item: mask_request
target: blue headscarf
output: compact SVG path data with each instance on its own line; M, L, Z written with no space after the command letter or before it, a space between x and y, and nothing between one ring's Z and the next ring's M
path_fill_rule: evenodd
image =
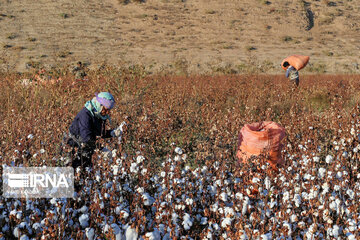
M103 116L100 114L104 106L108 109L112 109L114 107L115 101L113 96L108 92L102 92L98 94L96 93L94 98L92 100L88 101L85 103L85 107L89 110L92 115L102 119L103 120L109 119L110 123L111 121L110 116L108 115Z

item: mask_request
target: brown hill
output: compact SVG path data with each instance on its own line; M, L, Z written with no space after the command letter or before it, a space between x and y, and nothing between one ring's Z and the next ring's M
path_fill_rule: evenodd
M225 0L148 0L144 2L137 0L36 0L0 1L0 70L23 71L41 66L46 68L71 65L78 61L88 62L90 68L95 68L102 64L141 64L153 71L170 71L180 73L242 72L255 71L274 73L283 73L279 65L284 57L291 54L302 54L311 56L309 65L302 71L306 72L349 73L360 73L360 5L358 0L307 0Z

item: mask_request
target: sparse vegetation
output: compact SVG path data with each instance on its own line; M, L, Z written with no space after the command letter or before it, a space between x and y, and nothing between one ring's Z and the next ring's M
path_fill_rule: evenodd
M283 38L282 36L282 41L285 42L289 42L293 40L294 39L290 36L284 36Z

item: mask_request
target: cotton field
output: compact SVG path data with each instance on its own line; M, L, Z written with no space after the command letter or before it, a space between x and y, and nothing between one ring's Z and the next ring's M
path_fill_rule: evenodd
M287 164L277 172L271 169L263 157L253 158L253 164L242 165L228 159L206 161L206 165L193 169L187 163L187 154L179 147L174 146L172 154L163 160L160 171L153 171L148 159L139 152L133 158L116 150L104 149L96 153L94 169L76 170L76 179L81 186L71 199L1 199L0 206L1 239L153 239L360 239L360 185L359 160L360 142L359 121L349 131L349 135L331 143L335 153L320 157L320 150L308 151L312 143L307 141L297 146L288 143L283 152ZM287 150L296 147L300 149L296 154L290 154ZM37 138L30 134L28 138ZM44 154L43 149L37 154Z
M74 83L73 77L59 72L62 80L53 84L22 86L20 80L27 76L0 75L0 104L0 116L4 116L0 130L0 152L1 168L8 166L63 166L67 161L65 157L58 154L58 147L74 116L94 92L110 90L118 103L111 116L113 123L110 128L123 121L125 115L130 116L128 131L124 134L121 144L118 139L100 141L92 160L94 165L92 169L75 169L75 192L73 198L5 198L0 195L0 239L172 239L360 239L360 133L359 76L302 76L299 88L295 91L290 91L282 76L273 76L165 77L144 77L144 71L136 72L136 68L120 70L106 68L90 73L87 82ZM282 153L285 164L276 171L267 163L267 153L251 159L249 164L238 163L236 156L238 133L244 124L268 120L279 123L286 131Z

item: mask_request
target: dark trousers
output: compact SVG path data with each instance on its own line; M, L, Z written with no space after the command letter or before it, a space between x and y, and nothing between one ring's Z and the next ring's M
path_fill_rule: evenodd
M87 167L92 167L92 156L94 152L95 146L93 146L89 144L80 144L75 141L71 138L67 140L67 144L72 147L72 150L70 154L71 155L70 157L72 161L72 166L75 170L78 167L84 168Z

